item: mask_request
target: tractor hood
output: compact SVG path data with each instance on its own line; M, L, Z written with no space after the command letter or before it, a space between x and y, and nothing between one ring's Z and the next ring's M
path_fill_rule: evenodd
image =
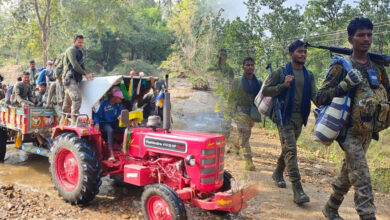
M92 107L99 102L100 99L109 91L112 86L117 85L121 82L123 77L122 75L118 75L118 76L97 77L92 80L88 81L84 79L79 85L82 99L82 103L80 111L80 114L86 114L90 117L92 117Z

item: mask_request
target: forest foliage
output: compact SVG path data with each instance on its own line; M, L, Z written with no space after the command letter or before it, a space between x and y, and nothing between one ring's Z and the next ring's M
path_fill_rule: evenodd
M217 51L222 48L228 50L228 63L234 68L236 76L241 74L241 60L249 55L256 59L257 75L262 79L266 78L265 65L271 62L274 67L284 65L288 60L287 46L294 40L303 39L313 44L334 45L349 47L346 35L346 26L351 19L358 16L369 17L375 25L372 51L390 54L390 27L390 0L363 0L351 6L344 0L309 0L305 6L285 6L286 0L246 0L247 15L228 20L223 8L224 0L211 1L203 0L61 0L0 0L0 26L3 30L0 34L0 49L1 53L0 64L26 63L30 59L35 59L41 63L60 54L70 45L75 34L83 34L86 38L86 45L84 49L87 59L87 68L92 72L107 74L112 71L124 74L127 68L152 69L150 74L157 75L162 71L190 77L195 80L208 78L207 68L217 62ZM330 52L310 48L307 65L319 79L329 66Z

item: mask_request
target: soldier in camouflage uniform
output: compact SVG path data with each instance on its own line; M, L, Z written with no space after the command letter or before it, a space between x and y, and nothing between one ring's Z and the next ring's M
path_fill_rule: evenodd
M47 84L43 82L41 82L38 87L38 94L36 95L37 101L36 106L39 107L43 107L46 103L47 96L47 92L46 90Z
M74 45L70 47L66 50L63 62L64 67L63 72L63 80L65 90L65 94L62 109L64 113L68 113L70 109L72 121L72 125L75 125L81 106L81 97L80 90L78 86L81 81L83 76L88 80L92 80L92 75L86 73L83 63L83 54L81 50L84 42L84 37L81 35L76 35L73 42Z
M23 107L25 107L29 105L34 105L35 102L36 104L36 98L33 97L33 95L30 83L30 77L29 73L25 71L22 75L22 81L17 83L13 86L13 91L11 97L11 104L17 105Z
M282 128L278 123L278 127L281 138L282 152L277 162L277 166L272 177L278 187L285 188L286 184L283 177L283 173L286 167L291 181L294 195L294 202L298 204L308 203L310 199L304 192L300 180L301 180L297 160L297 148L296 143L302 130L302 125L306 125L310 111L310 101L315 98L317 90L313 74L304 67L307 55L307 45L303 42L298 40L292 43L289 47L289 53L292 61L284 67L278 69L269 75L264 84L263 95L278 98L282 106L281 112L282 114L284 127ZM275 110L272 117L276 123Z
M361 124L357 123L360 119L361 112L354 113L365 103L357 102L360 104L355 103L359 98L362 92L373 89L372 91L382 91L381 97L387 101L390 96L389 91L390 91L389 82L386 72L383 66L377 64L369 58L368 54L372 41L372 35L373 25L369 19L365 18L354 18L347 27L348 39L353 48L353 52L350 58L350 60L354 69L347 73L344 69L342 65L333 65L316 97L317 101L320 105L328 105L334 97L340 97L345 95L349 91L351 102L351 113L347 123L342 130L337 140L345 153L345 157L341 171L332 185L333 191L322 213L329 219L336 220L342 219L339 215L338 210L345 196L352 185L355 190L355 194L354 198L356 210L362 220L375 220L375 214L376 210L374 202L368 164L366 158L366 153L372 138L379 138L378 133L369 130L361 132ZM379 83L378 89L374 89L369 82L368 72L371 68L375 69ZM376 120L372 118L364 122L370 126L374 126Z
M239 133L234 135L233 131L228 140L230 149L228 151L234 150L235 148L240 149L245 163L244 166L245 170L254 171L255 167L252 160L252 156L251 149L249 141L251 134L252 127L254 126L254 123L250 116L251 107L253 104L254 98L260 90L262 83L259 79L258 81L254 73L254 59L249 57L243 60L243 67L244 73L241 77L234 79L231 92L230 91L228 105L230 108L231 115L233 115L233 121L237 128L237 133Z
M55 110L58 116L62 111L63 102L64 94L64 88L62 84L62 80L63 79L59 78L53 83L51 83L47 94L47 98L45 108L50 108Z
M30 69L29 67L28 72L30 76L30 84L33 91L36 87L36 80L38 76L36 67L35 66L35 62L34 60L30 60L29 65L30 65Z

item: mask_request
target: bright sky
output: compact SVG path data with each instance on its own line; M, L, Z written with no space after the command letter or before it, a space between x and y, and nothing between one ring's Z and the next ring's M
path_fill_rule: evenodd
M225 10L224 15L225 13L226 17L230 19L234 19L238 16L243 18L246 16L247 12L246 6L242 3L246 1L244 0L221 0L222 6ZM287 6L293 6L298 5L302 6L303 9L309 0L287 0L284 5ZM357 5L356 0L345 0L344 4L349 4L354 6ZM265 9L264 12L266 11Z

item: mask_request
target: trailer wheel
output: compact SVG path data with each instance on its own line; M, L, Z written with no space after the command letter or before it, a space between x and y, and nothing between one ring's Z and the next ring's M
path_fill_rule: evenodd
M92 200L98 194L101 183L101 177L102 173L96 150L83 140L73 133L64 133L56 138L51 151L50 160L50 167L51 177L56 189L58 190L60 196L64 198L64 200L73 204L86 204Z
M185 207L182 201L178 196L171 188L166 185L162 184L151 185L146 187L142 195L141 202L142 200L142 209L146 220L183 220L187 219Z
M0 128L0 163L3 162L4 162L6 151L7 136L7 129L3 128Z

